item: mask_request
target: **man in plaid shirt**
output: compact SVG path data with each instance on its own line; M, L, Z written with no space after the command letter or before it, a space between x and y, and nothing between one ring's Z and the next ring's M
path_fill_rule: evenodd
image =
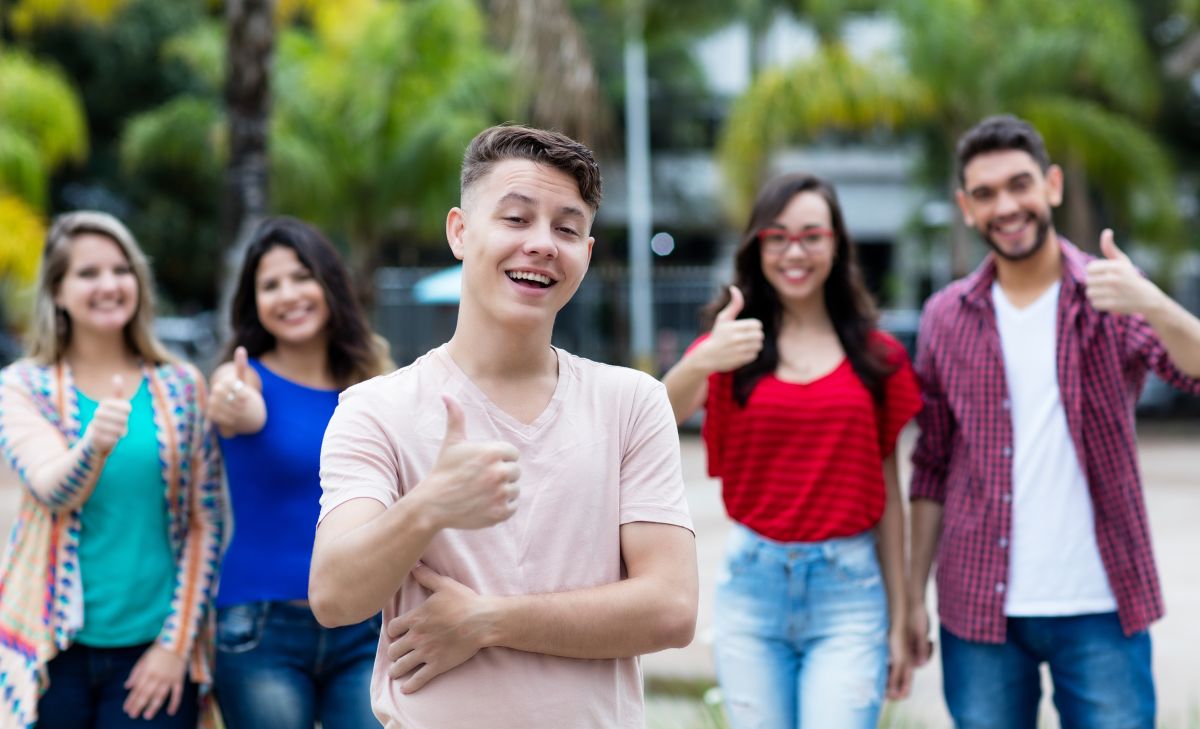
M1148 626L1164 612L1152 550L1136 453L1134 405L1149 370L1178 388L1200 394L1200 322L1141 275L1104 230L1099 244L1103 258L1091 258L1055 233L1050 213L1062 200L1063 171L1050 163L1041 137L1030 124L1010 116L990 117L966 133L958 144L959 206L968 225L977 229L992 251L974 273L936 293L924 308L915 367L922 387L921 435L913 455L912 506L912 566L909 593L910 634L919 664L930 656L926 586L935 552L945 697L959 729L1035 727L1040 693L1039 665L1049 663L1055 701L1064 727L1154 727L1155 704Z

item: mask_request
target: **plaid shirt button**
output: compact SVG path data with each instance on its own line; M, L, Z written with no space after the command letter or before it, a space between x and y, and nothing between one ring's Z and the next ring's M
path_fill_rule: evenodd
M997 583L995 588L997 593L1001 593L1005 592L1006 584L1002 582Z
M1008 545L1008 541L1006 537L1001 537L998 541L998 545L1000 549L1005 549Z

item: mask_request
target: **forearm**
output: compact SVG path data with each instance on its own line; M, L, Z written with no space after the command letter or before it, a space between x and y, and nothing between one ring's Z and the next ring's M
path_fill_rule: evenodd
M903 626L905 621L906 599L905 538L905 521L894 456L885 465L885 480L887 484L887 499L884 513L879 525L877 549L884 583L887 595L890 623L893 627Z
M46 506L56 511L69 511L80 508L91 497L105 457L93 447L89 433L85 434L75 445L40 465L28 475L28 486L35 497Z
M1163 293L1158 304L1145 312L1145 318L1158 335L1170 358L1181 371L1193 378L1200 377L1200 319L1190 313L1182 306Z
M662 378L677 424L682 424L702 405L707 389L707 380L711 372L698 363L693 353L688 353Z
M355 499L340 506L327 516L318 531L311 567L309 598L314 614L323 626L336 627L360 622L377 613L400 589L405 579L425 551L437 530L425 513L416 494L410 494L385 509L381 503L369 498ZM342 533L330 521L346 517L361 518L364 522ZM331 530L338 534L332 537L325 537Z
M695 591L648 577L624 579L612 584L562 593L490 598L488 609L493 629L488 644L528 652L580 659L608 659L640 655L674 647L684 647L691 642L694 632L697 597Z
M944 508L942 503L927 499L917 499L911 503L911 518L912 524L910 570L907 593L910 604L924 604L926 587L930 574L941 532Z

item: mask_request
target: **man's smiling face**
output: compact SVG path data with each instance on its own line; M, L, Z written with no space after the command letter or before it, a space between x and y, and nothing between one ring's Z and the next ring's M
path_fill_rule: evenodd
M464 262L462 296L464 304L472 303L502 324L531 325L553 322L555 315L573 296L587 270L594 241L589 235L594 213L583 200L575 179L561 170L524 159L509 159L498 162L463 194L463 209L453 209L447 219L447 236L455 256Z
M1062 201L1062 172L1053 164L1043 172L1032 156L1022 150L1004 150L978 154L963 167L963 184L956 197L966 223L979 231L984 240L997 255L1009 261L1025 260L1035 254L1047 240L1052 225L1051 212Z

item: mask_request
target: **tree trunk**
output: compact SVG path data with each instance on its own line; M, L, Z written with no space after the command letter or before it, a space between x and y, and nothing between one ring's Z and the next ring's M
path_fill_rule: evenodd
M268 210L268 161L267 152L270 115L270 73L274 44L274 0L226 0L227 35L227 68L225 94L229 139L229 162L225 173L222 206L222 242L225 250L221 297L221 323L223 334L228 335L228 312L242 256L253 229Z

